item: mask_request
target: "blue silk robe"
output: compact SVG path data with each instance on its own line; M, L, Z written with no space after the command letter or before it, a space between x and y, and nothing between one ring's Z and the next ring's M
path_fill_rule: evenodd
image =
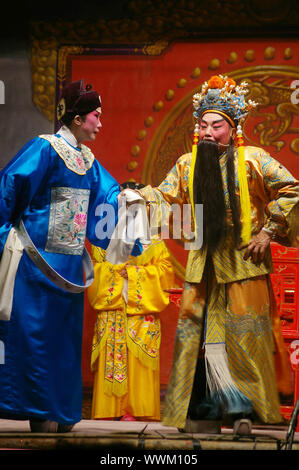
M77 284L83 284L82 254L86 237L93 244L106 248L109 240L99 240L96 229L99 218L95 209L102 203L111 203L117 217L117 196L119 192L119 185L101 165L86 146L79 148L72 147L59 135L36 137L26 145L0 173L0 247L2 251L10 228L22 218L26 228L36 247L50 265L65 278ZM81 352L84 294L69 293L58 288L41 273L24 251L18 269L15 281L11 321L0 321L0 339L5 350L4 363L0 365L0 415L15 418L27 419L31 417L53 420L63 424L75 423L81 419L82 397L81 368Z

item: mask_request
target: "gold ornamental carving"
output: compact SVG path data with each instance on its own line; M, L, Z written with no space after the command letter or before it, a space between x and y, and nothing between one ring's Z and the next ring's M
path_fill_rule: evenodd
M68 45L60 48L58 53L57 68L57 78L59 83L62 84L66 77L67 70L67 60L69 55L76 54L76 55L81 54L84 52L84 47L79 45L73 46L75 45Z
M51 121L54 120L56 89L56 78L59 84L60 89L66 77L67 57L71 54L81 54L84 49L82 46L75 46L71 45L61 47L57 52L57 41L53 39L48 41L44 40L40 41L34 40L31 55L32 80L33 90L33 101L38 109Z
M142 50L145 55L152 55L154 56L161 55L168 46L170 42L161 40L162 41L157 41L156 43L143 46Z
M291 97L290 78L293 80L299 79L299 67L291 66L265 66L246 68L242 70L237 70L229 75L233 78L241 79L248 81L250 93L247 98L259 102L258 108L252 112L252 117L258 122L254 127L254 133L256 140L249 136L245 125L244 134L245 138L253 145L268 146L272 146L279 152L286 144L286 137L295 135L299 133L299 127L293 126L294 117L299 115L299 109L297 105L292 103ZM295 138L291 141L290 148L294 153L298 153L297 139Z
M150 0L128 0L123 18L111 19L101 18L100 9L95 11L93 21L85 19L77 19L70 21L60 19L56 20L32 21L31 26L31 60L32 70L33 100L38 109L50 120L54 119L56 78L57 73L64 76L68 47L76 49L78 45L93 46L120 44L125 44L140 47L145 55L160 55L172 41L205 38L215 38L215 31L222 31L225 35L229 35L233 32L243 38L244 31L259 28L263 25L275 24L274 35L279 35L279 25L291 28L298 25L299 13L295 0L278 0L263 2L256 0L228 0L224 2L213 0L204 3L193 0L166 0L162 2L154 2ZM219 67L218 59L211 58L210 69L215 70ZM246 58L249 62L254 60L254 51L248 51ZM237 59L236 53L232 52L228 62L233 64ZM292 58L292 51L288 50L284 59ZM275 51L268 49L267 54L269 60Z
M40 111L51 121L53 121L54 115L55 100L56 80L57 43L55 39L39 41L34 39L32 43L31 56L32 84L33 102Z
M87 46L79 45L66 45L59 47L56 39L50 40L33 40L32 44L31 57L32 80L33 88L33 101L37 108L52 122L55 116L55 106L56 96L61 90L67 74L67 61L69 56L82 54L89 49ZM142 49L143 54L152 56L157 55L161 55L168 46L168 41L159 41L156 43L144 45ZM57 78L58 90L56 90L56 80Z

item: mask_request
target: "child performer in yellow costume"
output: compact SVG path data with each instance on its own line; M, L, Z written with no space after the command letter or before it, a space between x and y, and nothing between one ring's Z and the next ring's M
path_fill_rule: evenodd
M131 256L126 264L114 265L105 260L106 251L92 245L95 281L88 290L88 296L91 306L98 312L94 332L91 360L91 367L94 374L94 383L92 405L92 419L120 418L124 420L160 420L160 354L161 328L159 315L169 303L169 294L165 291L174 285L174 274L169 254L165 243L158 239L145 247L141 255L135 257Z

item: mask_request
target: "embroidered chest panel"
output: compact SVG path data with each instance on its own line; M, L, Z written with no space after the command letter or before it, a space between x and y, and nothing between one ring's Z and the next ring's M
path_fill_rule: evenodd
M51 252L75 255L82 255L84 248L87 220L87 214L89 202L90 190L66 187L53 187L51 190L51 198L49 224L47 240L45 250Z
M92 165L94 160L94 156L90 149L86 146L82 145L81 149L77 149L67 144L67 143L63 138L52 135L40 135L39 137L48 141L52 146L64 162L68 169L80 175L84 175L90 169Z

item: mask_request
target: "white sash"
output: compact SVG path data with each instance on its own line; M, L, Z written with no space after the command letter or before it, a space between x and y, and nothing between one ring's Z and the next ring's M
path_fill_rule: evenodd
M19 263L23 253L23 245L14 227L13 226L8 235L4 248L0 264L0 320L8 321L10 320L13 298L15 278Z

